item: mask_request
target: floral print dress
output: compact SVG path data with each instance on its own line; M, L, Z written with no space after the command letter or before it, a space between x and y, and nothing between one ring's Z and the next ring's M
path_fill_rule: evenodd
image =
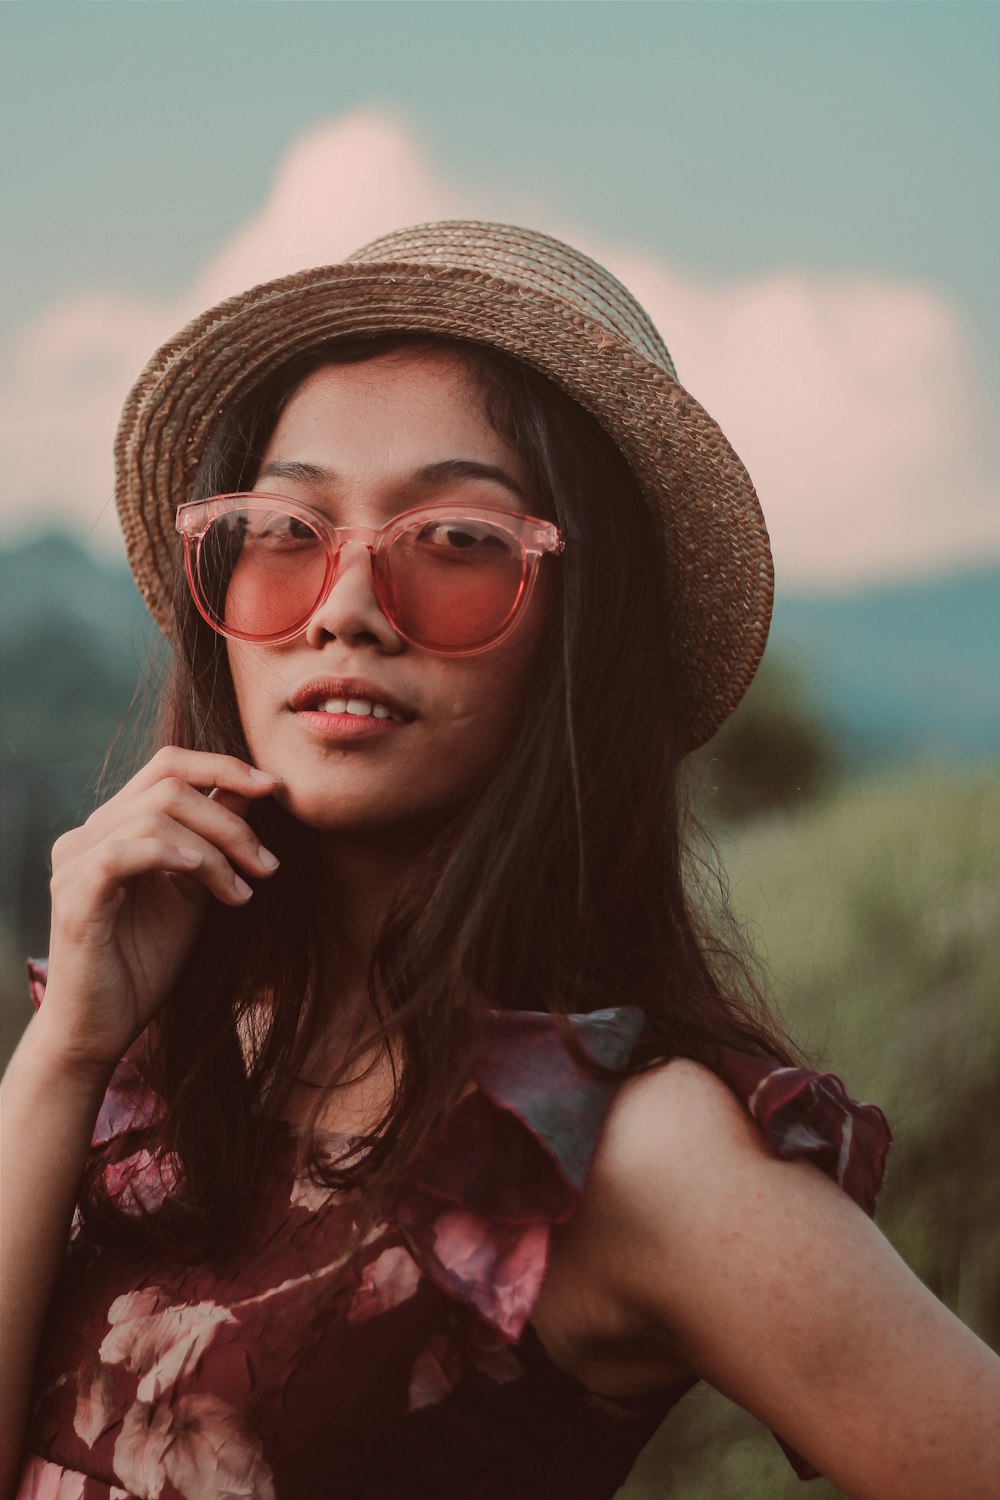
M240 1262L227 1268L145 1259L94 1244L75 1226L54 1296L40 1353L19 1500L375 1500L608 1500L623 1483L638 1454L691 1381L638 1402L608 1401L553 1365L529 1321L544 1278L550 1229L570 1217L580 1197L614 1090L575 1063L546 1013L493 1011L471 1091L450 1112L435 1156L400 1186L389 1213L352 1251L350 1198L320 1187L296 1170L297 1127L277 1122L258 1178ZM720 1049L709 1063L743 1103L778 1157L810 1159L872 1214L890 1137L880 1110L848 1099L840 1080ZM131 1055L116 1070L94 1132L95 1145L143 1124L155 1103ZM589 1053L617 1066L630 1057L644 1023L641 1010L622 1006L570 1018ZM170 1190L146 1152L139 1151L112 1170L123 1201ZM44 965L29 965L36 1003L44 989ZM814 1471L788 1452L803 1478Z

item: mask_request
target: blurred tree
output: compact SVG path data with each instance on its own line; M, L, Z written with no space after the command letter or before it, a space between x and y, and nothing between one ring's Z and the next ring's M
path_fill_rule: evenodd
M148 680L147 652L155 635L129 575L120 567L101 563L66 536L52 534L1 555L0 624L0 721L2 748L0 803L4 834L0 847L0 917L4 949L19 953L44 951L48 928L49 850L59 834L85 819L95 804L98 778L108 749L127 717L137 688Z
M707 745L688 761L700 811L710 819L737 821L809 800L835 781L841 760L832 733L814 707L794 668L784 659L768 653L741 706Z

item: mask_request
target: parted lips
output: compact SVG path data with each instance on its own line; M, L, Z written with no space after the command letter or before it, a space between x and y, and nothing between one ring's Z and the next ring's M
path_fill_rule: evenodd
M473 340L513 355L547 376L596 417L627 458L666 535L670 575L664 580L673 613L673 640L664 644L684 745L691 750L709 738L739 702L760 662L770 619L774 578L766 529L750 476L718 426L678 381L669 353L647 314L615 277L585 255L544 234L500 224L450 220L396 231L334 265L309 269L252 288L203 313L155 353L125 402L115 444L116 496L130 565L153 618L169 634L177 544L173 512L190 497L194 475L218 416L292 356L332 338L402 331Z

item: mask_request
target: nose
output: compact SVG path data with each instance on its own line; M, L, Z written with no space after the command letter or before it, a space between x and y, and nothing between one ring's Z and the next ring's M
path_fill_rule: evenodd
M362 541L348 540L342 543L329 593L313 612L304 632L307 644L320 649L329 639L338 639L349 645L375 645L385 652L394 653L403 649L405 644L381 609L374 589L373 560L370 547Z

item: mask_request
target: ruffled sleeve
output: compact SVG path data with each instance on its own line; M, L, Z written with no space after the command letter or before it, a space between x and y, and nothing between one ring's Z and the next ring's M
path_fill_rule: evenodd
M556 1021L548 1013L513 1011L490 1014L485 1043L474 1077L476 1088L448 1113L433 1149L402 1185L392 1211L424 1273L447 1293L470 1304L505 1340L517 1341L524 1329L545 1278L550 1230L571 1216L579 1202L616 1084L596 1078L565 1047ZM582 1048L604 1066L617 1069L629 1061L645 1021L637 1007L617 1007L567 1018Z
M579 1203L617 1084L594 1077L564 1046L557 1021L545 1013L493 1012L474 1088L447 1117L433 1153L402 1186L392 1212L424 1274L457 1300L468 1303L502 1339L515 1343L525 1330L546 1273L550 1230L570 1217ZM700 1058L738 1096L776 1157L811 1161L872 1216L892 1134L878 1107L853 1100L837 1076L791 1067L722 1047ZM644 1013L626 1006L568 1018L583 1048L606 1067L619 1068L630 1060L643 1029ZM817 1470L777 1438L799 1477L816 1477Z
M852 1100L838 1076L781 1065L773 1061L751 1057L731 1049L718 1047L705 1061L743 1102L774 1154L783 1159L809 1159L843 1189L870 1216L874 1217L876 1196L883 1180L891 1133L886 1117L877 1106Z

